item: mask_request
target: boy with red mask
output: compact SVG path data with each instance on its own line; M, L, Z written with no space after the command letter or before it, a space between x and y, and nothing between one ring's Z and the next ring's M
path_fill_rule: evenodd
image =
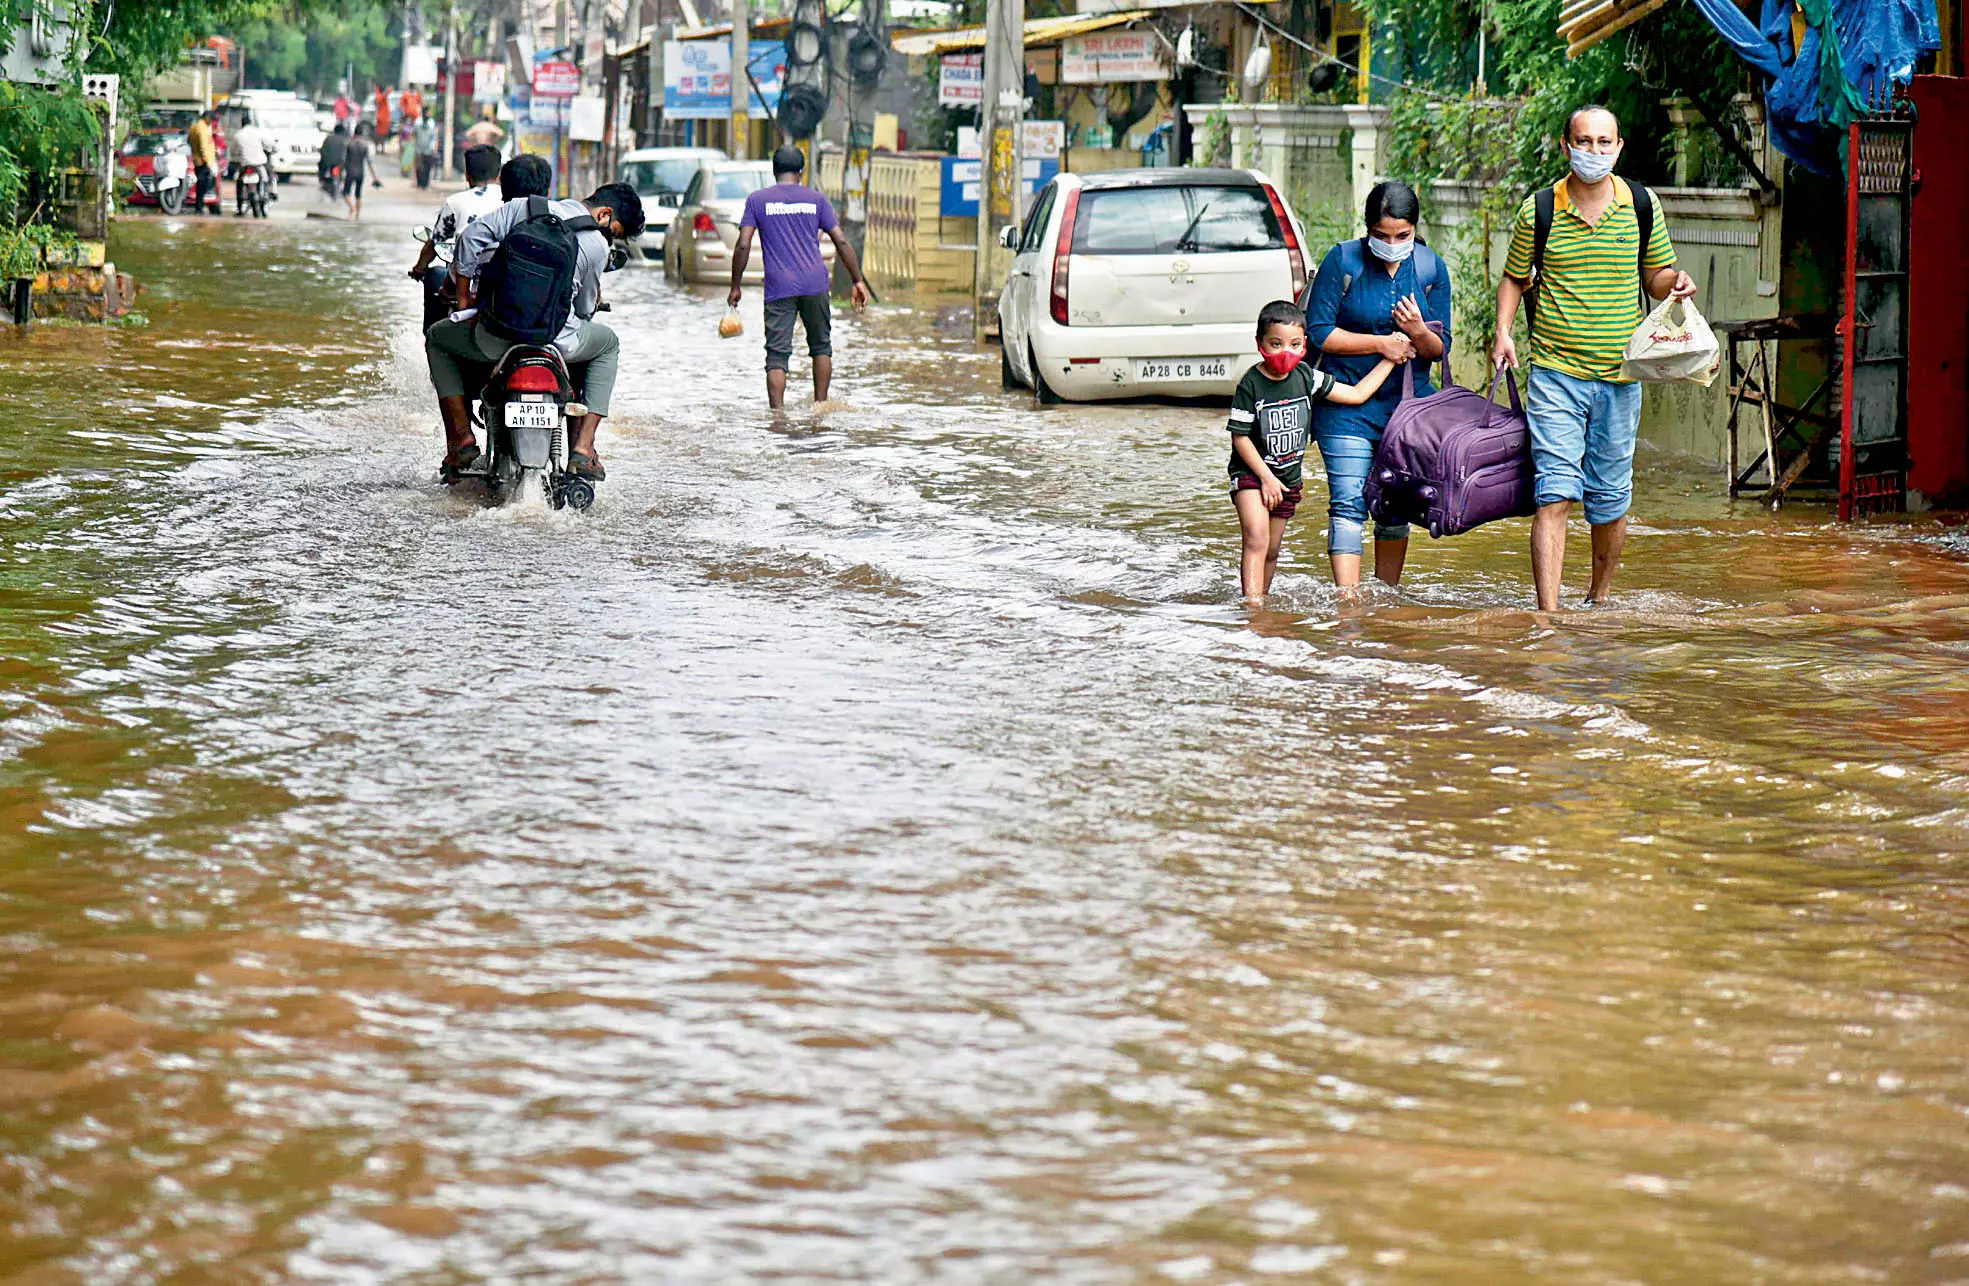
M1340 384L1329 373L1303 366L1307 342L1305 314L1296 304L1278 299L1264 306L1257 320L1257 340L1261 361L1244 373L1235 391L1227 427L1233 438L1229 465L1230 491L1242 527L1241 588L1246 604L1259 606L1271 587L1285 530L1302 496L1302 463L1311 428L1313 401L1357 406L1372 397L1398 363L1384 357L1358 385Z

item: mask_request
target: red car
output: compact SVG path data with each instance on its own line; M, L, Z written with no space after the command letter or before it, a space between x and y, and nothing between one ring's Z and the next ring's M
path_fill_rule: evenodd
M190 201L196 181L190 162L188 135L183 127L147 126L134 131L125 139L118 156L118 167L135 181L135 189L127 199L131 205L156 205L171 215L181 212ZM216 183L207 197L207 207L214 210L221 209ZM225 145L215 130L215 148L224 156Z

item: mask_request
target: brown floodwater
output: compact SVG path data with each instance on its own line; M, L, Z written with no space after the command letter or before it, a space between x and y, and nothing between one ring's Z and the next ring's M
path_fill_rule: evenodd
M1533 619L1522 523L1415 548L1409 581L1344 608L1324 586L1320 497L1309 494L1272 612L1237 607L1221 406L1033 407L947 303L900 300L837 326L840 410L773 421L763 409L756 293L743 340L715 338L723 300L633 272L610 279L626 360L600 501L588 515L495 509L440 489L402 228L152 220L121 225L116 258L148 283L149 327L0 337L0 1282L378 1282L1939 1282L1969 1280L1969 538L1935 516L1838 526L1821 510L1730 507L1713 472L1648 453L1617 603Z

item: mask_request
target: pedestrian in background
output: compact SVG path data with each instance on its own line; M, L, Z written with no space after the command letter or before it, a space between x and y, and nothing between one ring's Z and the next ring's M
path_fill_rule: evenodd
M1447 352L1450 340L1451 298L1449 276L1441 259L1418 241L1419 201L1412 187L1396 179L1377 184L1368 194L1363 215L1367 236L1335 246L1324 259L1305 297L1310 346L1323 353L1322 366L1342 382L1359 383L1382 357L1400 362L1411 349L1417 359L1413 388L1418 397L1434 393L1427 367ZM1363 496L1367 475L1377 447L1403 392L1399 381L1389 380L1359 405L1330 400L1314 403L1312 428L1325 465L1329 495L1328 552L1334 585L1347 590L1359 584L1367 513ZM1408 548L1408 525L1375 525L1375 577L1391 586L1399 582Z
M368 125L358 125L355 135L349 139L343 167L342 192L350 220L360 220L362 194L366 179L374 178L380 188L380 178L376 176L368 133Z
M320 148L317 171L321 197L326 203L332 203L340 198L340 178L346 159L349 137L345 122L339 121L324 138Z
M379 84L375 89L375 103L374 136L380 143L390 137L391 123L392 118L389 100L389 89Z
M489 104L482 109L481 118L473 123L464 133L464 140L467 146L500 146L505 139L506 131L495 120L495 108Z
M187 132L190 156L195 175L195 190L191 207L192 213L201 214L206 212L205 200L208 189L217 201L217 172L218 160L213 126L217 119L216 112L208 111L195 118ZM222 214L222 210L214 210L214 214Z
M1528 196L1519 207L1498 292L1494 365L1520 366L1511 326L1528 287L1533 288L1529 333L1531 371L1526 401L1536 478L1536 505L1530 544L1537 605L1547 611L1558 609L1570 504L1582 500L1593 546L1588 604L1605 601L1624 545L1642 388L1619 373L1625 346L1645 316L1641 298L1691 298L1697 291L1689 275L1678 270L1659 200L1643 188L1647 209L1640 209L1633 186L1612 174L1624 147L1618 120L1605 106L1580 106L1569 116L1561 139L1571 171L1550 188Z
M421 189L429 189L432 175L441 165L438 130L436 124L427 117L421 117L416 121L412 134L415 157L415 173L417 186Z

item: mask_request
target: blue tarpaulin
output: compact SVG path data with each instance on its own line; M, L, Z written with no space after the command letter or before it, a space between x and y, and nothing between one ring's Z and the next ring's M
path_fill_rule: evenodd
M1885 98L1887 90L1912 78L1918 57L1940 47L1936 0L1764 0L1761 21L1755 25L1729 0L1693 0L1696 6L1739 55L1772 80L1766 91L1767 121L1777 148L1792 160L1820 172L1837 171L1845 125L1869 97ZM1793 45L1793 14L1802 14L1805 21L1802 37Z

